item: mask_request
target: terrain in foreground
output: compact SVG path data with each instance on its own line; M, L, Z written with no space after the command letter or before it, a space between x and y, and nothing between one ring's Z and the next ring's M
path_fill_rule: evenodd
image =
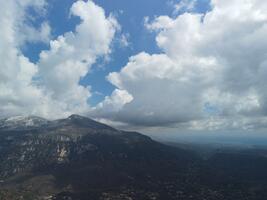
M202 156L196 153L191 149L185 148L175 145L165 145L155 141L139 133L118 130L87 118L76 115L72 115L66 119L50 121L37 117L19 117L0 120L0 199L7 200L26 199L24 200L52 199L59 200L63 199L76 200L154 200L158 199L165 200L260 200L267 199L267 151L263 149L254 150L226 151L217 151L207 156Z

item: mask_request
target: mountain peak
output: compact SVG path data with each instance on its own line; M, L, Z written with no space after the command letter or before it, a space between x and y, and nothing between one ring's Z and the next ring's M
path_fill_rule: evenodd
M73 114L71 115L66 119L75 119L80 120L87 119L87 120L90 118L82 116L81 115Z
M73 124L77 125L81 127L84 127L96 129L104 129L115 130L115 129L105 124L103 124L90 118L83 116L75 114L71 115L66 119L64 119L62 120L68 123L68 121L72 123Z

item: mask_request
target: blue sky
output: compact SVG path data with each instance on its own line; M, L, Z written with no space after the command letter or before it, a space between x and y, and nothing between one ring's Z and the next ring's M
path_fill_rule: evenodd
M174 11L174 4L180 1L156 0L138 0L134 1L116 0L107 1L105 0L96 0L93 2L105 9L106 15L112 14L115 16L122 28L122 33L127 35L128 37L129 46L123 47L120 45L118 39L113 42L112 47L112 52L108 61L99 58L97 63L93 65L92 69L80 82L81 85L90 86L94 95L88 100L90 105L94 106L99 102L103 101L104 97L110 95L115 88L111 83L106 80L106 76L111 72L118 71L127 64L129 57L137 54L143 51L152 54L161 52L155 41L155 33L148 31L144 26L144 18L148 16L151 19L161 15L175 16ZM32 22L35 27L38 27L43 20L48 20L49 23L52 29L52 37L55 38L58 36L70 31L74 31L75 27L80 21L78 17L70 17L69 11L75 0L49 0L49 2L46 16L41 16L30 9L28 9L29 14L36 18ZM35 62L39 60L39 53L45 49L49 49L49 45L42 43L29 43L23 47L23 52L31 61ZM194 12L204 13L210 9L209 0L199 0L194 8Z

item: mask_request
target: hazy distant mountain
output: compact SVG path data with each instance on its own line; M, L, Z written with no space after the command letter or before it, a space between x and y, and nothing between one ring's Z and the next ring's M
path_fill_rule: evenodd
M267 196L267 175L266 171L267 161L264 156L260 156L232 154L215 154L208 160L202 160L191 151L167 146L154 141L148 137L136 132L125 132L87 118L75 114L65 119L50 121L37 117L18 117L0 120L0 199L8 200L22 199L29 200L34 199L103 200L124 200L128 199L139 200L154 200L158 199L165 200L179 199L184 200L235 200L239 199L262 200Z

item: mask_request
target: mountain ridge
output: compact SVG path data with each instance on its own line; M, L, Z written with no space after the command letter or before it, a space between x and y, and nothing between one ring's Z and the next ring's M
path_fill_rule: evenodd
M13 116L15 117L4 118L0 119L0 130L5 130L3 129L10 130L21 129L26 128L30 128L39 127L39 126L47 124L50 121L43 118L35 116Z
M263 200L267 195L267 175L266 171L267 159L259 153L257 156L244 154L233 154L229 152L216 154L204 160L191 151L165 145L155 141L149 137L137 132L129 132L116 129L88 118L72 114L69 118L51 121L42 121L34 126L27 126L27 121L33 119L14 118L8 121L8 128L0 128L0 199L8 200L119 200L226 200L246 199L251 200ZM11 122L15 122L13 127Z
M53 120L49 120L44 118L32 115L28 116L16 116L5 118L0 119L0 130L6 129L9 130L21 129L28 128L26 129L36 128L40 128L40 127L45 125L47 126L60 125L60 123L66 123L71 122L75 123L84 122L83 126L84 125L89 124L97 126L94 128L99 128L100 126L108 128L113 129L112 127L96 121L90 118L83 116L75 114L73 114L66 118L62 118ZM81 123L78 125L82 125Z
M51 195L55 199L61 199L64 192L68 193L67 198L78 199L93 188L98 189L91 192L95 199L100 199L106 189L111 187L122 190L122 187L136 188L138 184L151 184L149 176L158 181L166 178L160 176L160 171L165 171L176 168L180 171L184 171L191 164L193 157L189 152L177 150L154 141L149 137L136 132L129 132L116 129L88 118L77 115L72 115L67 118L50 121L45 121L41 120L42 123L32 126L27 126L27 121L33 119L29 118L17 118L13 120L15 127L12 128L9 119L9 126L2 126L7 128L0 129L0 191L6 191L5 195L16 194L21 197L30 193L34 199L44 199ZM42 184L49 184L48 188ZM74 198L73 196L77 195L80 197Z

